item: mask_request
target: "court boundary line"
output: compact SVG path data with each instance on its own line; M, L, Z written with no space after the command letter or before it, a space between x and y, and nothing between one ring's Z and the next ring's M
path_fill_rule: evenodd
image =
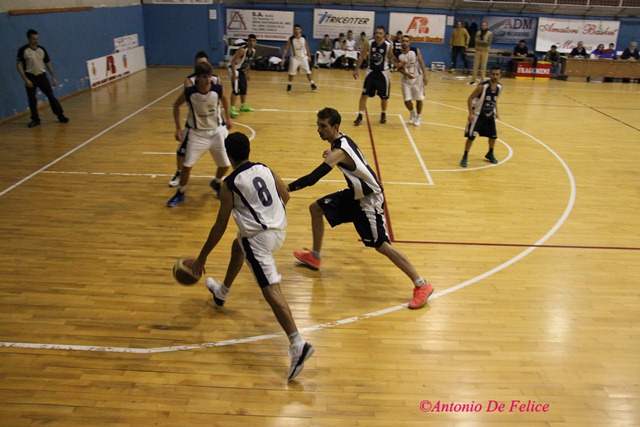
M428 300L432 301L438 298L465 288L486 278L516 263L527 256L554 235L567 219L575 204L576 192L576 184L572 172L564 160L559 155L543 142L524 131L508 124L500 121L504 125L530 138L548 150L562 165L568 177L570 185L570 194L568 202L563 213L551 229L540 238L535 244L531 245L525 250L514 257L479 275L442 291L434 293ZM146 354L177 351L192 350L264 340L284 336L283 332L273 334L269 334L230 340L225 340L216 342L146 349L121 347L91 346L28 343L0 342L0 348L32 348L54 350L79 350L99 352L141 353ZM312 332L371 318L394 312L407 307L407 303L395 306L361 315L307 327L300 328L300 332ZM100 135L95 136L51 164L53 164L95 139L107 131L103 131ZM463 110L461 108L434 102L445 107ZM167 96L172 92L153 102L154 103ZM109 130L121 123L119 122L109 128ZM137 114L141 109L131 115Z

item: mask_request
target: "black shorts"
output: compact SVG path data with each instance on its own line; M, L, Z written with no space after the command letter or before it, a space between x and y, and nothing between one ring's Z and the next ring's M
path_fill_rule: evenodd
M465 137L471 140L474 140L476 136L487 137L491 139L497 139L497 131L495 119L493 116L489 117L478 115L472 123L467 123L465 130Z
M388 99L390 94L390 72L388 70L382 72L378 71L372 71L368 73L365 79L362 92L362 95L368 95L369 97L373 97L377 94L382 99Z
M233 95L237 96L240 95L247 95L247 86L248 88L246 74L243 70L238 70L238 77L232 85L233 91Z
M355 228L362 240L365 246L378 248L385 242L390 242L389 238L387 234L384 210L384 198L382 194L373 194L358 200L354 199L354 192L350 189L346 189L324 196L316 201L323 211L328 222L332 228L340 224L353 222Z

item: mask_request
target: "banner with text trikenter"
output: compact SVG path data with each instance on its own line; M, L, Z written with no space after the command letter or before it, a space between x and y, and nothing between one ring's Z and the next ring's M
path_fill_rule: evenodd
M227 9L226 14L226 35L231 38L241 38L246 39L249 34L255 34L258 40L273 40L286 41L293 34L294 16L294 12L261 10L249 10Z
M359 38L361 32L365 32L368 38L373 38L375 13L367 11L349 10L314 9L314 20L313 37L317 39L322 39L326 33L333 39L338 37L340 33L346 33L350 30L352 31L356 40Z
M444 43L446 23L446 15L433 15L402 13L391 13L390 17L389 32L391 36L395 36L398 31L402 31L403 35L408 35L412 42L437 43Z
M540 17L538 21L538 27L536 43L536 51L548 51L552 45L556 45L559 52L568 53L575 47L579 41L583 41L585 49L590 53L601 43L607 48L610 42L616 44L619 32L620 21L586 20L565 19L553 18L544 18Z

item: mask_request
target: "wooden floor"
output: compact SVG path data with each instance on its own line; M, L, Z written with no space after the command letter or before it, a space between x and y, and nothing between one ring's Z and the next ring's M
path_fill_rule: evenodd
M174 191L166 186L175 168L171 107L187 69L152 68L110 85L62 101L71 123L59 124L48 109L42 111L43 125L28 130L26 116L2 125L0 168L0 425L131 426L491 426L513 424L532 426L640 426L640 242L639 105L640 85L504 79L495 167L484 161L486 138L475 142L467 170L457 166L463 151L466 99L473 88L447 74L431 73L422 127L410 126L400 95L399 75L394 75L387 125L379 125L380 100L368 100L368 119L362 127L352 126L362 82L339 70L319 70L314 78L320 89L312 93L303 75L296 77L292 93L285 93L286 73L254 72L248 97L256 112L240 114L233 129L252 135L252 159L269 165L287 182L319 166L327 145L316 134L315 111L329 105L343 113L342 131L356 140L384 183L393 242L437 289L426 308L415 311L405 309L413 287L407 278L374 250L364 248L350 225L327 230L322 272L313 272L297 265L291 251L311 244L309 203L346 185L338 170L313 187L291 194L287 240L277 258L285 292L299 327L317 349L296 382L286 383L288 344L247 269L242 271L223 310L215 308L203 283L183 288L174 282L170 269L176 257L198 253L219 208L208 183L215 167L208 157L197 163L184 205L171 209L164 206ZM208 273L221 279L225 271L234 224L209 260Z

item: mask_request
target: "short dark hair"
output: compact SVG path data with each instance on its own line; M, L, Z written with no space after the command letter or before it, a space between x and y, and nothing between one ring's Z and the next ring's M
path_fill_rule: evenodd
M194 59L194 63L198 61L198 59L205 58L208 62L209 57L207 53L205 51L201 50L202 51L197 52Z
M302 26L299 24L295 24L294 26L294 30L295 28L299 28L302 29Z
M501 71L501 69L499 65L496 64L492 66L490 70L490 71L497 70Z
M250 142L248 138L245 134L238 132L230 133L225 140L225 147L228 157L236 163L239 163L245 160L248 160L250 151Z
M405 38L409 39L409 41L411 41L411 37L410 36L405 34L406 35L403 35L402 39L406 39Z
M38 32L34 29L29 29L26 34L27 36L27 38L29 38L33 35L38 35Z
M334 109L329 107L325 107L317 113L317 118L321 120L328 120L331 126L337 125L341 125L341 117L338 111Z
M557 46L556 45L552 45L551 48L552 49L557 49Z
M257 41L257 38L255 34L249 34L248 39L256 39Z
M523 39L518 42L520 43L525 43L526 45L526 41Z
M386 29L383 25L379 25L374 29L378 30L376 29L382 29L386 34Z
M209 75L213 74L213 67L207 62L202 62L195 65L195 75L198 76L205 75Z
M363 36L363 35L366 36L366 32L363 31L363 33L362 31L360 35Z

